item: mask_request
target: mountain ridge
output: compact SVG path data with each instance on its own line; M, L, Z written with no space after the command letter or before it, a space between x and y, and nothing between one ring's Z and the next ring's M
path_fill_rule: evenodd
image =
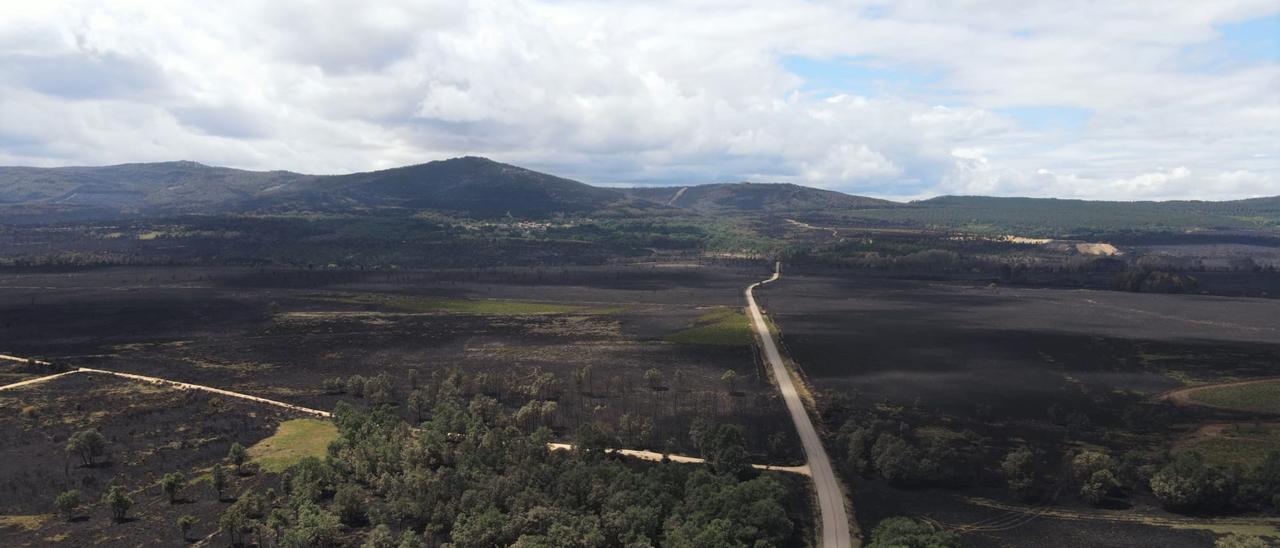
M943 196L903 203L786 183L736 182L629 188L602 187L481 157L467 156L372 171L329 175L315 175L282 170L256 171L209 165L189 160L97 166L38 167L0 166L0 218L23 221L98 219L194 214L271 213L309 211L346 212L381 210L436 210L480 217L539 217L645 211L687 211L699 214L775 214L814 212L837 213L855 211L888 218L910 215L909 211L949 210L954 212L981 211L988 216L1024 215L1037 210L1063 212L1138 209L1187 213L1246 214L1280 218L1280 196L1221 201L1183 200L1138 202L1025 197Z

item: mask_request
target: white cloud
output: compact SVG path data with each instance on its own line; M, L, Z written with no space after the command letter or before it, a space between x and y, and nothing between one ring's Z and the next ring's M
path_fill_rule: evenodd
M911 0L869 12L872 3L676 1L641 3L512 0L461 2L113 2L86 0L12 4L0 16L0 163L50 165L189 159L249 168L331 172L372 169L475 153L594 182L704 182L749 179L793 182L887 196L920 196L941 193L1027 194L1103 198L1219 198L1280 193L1280 65L1273 61L1210 65L1186 52L1219 38L1218 25L1277 12L1272 0L1169 0L1157 12L1142 3L1077 4L989 0L955 6ZM908 70L937 76L926 82L816 94L782 64L784 56L865 60L883 71ZM1044 129L1006 114L1008 108L1041 106L1087 109L1092 115L1084 128Z

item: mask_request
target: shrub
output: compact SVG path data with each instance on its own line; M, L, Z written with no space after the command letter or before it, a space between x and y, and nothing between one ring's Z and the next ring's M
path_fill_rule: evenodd
M110 508L113 518L117 521L125 521L127 513L133 504L133 500L129 497L122 487L118 485L113 485L103 497L102 502Z
M185 485L185 477L179 472L165 474L161 481L161 487L166 494L170 503L170 505L177 501L177 496L180 491Z
M322 387L326 393L335 395L344 393L346 390L346 385L341 378L331 377L332 378L327 378L322 381Z
M1011 491L1021 498L1028 499L1034 496L1037 485L1036 462L1035 454L1028 447L1019 447L1009 453L1001 463L1001 470Z
M80 504L80 492L77 490L68 490L58 495L54 501L54 505L57 509L59 513L69 520L75 516L76 511Z
M352 396L359 398L364 396L364 391L366 380L363 376L357 375L353 375L347 379L345 392Z
M1100 469L1093 473L1082 485L1080 489L1081 496L1088 502L1095 505L1101 502L1114 491L1120 487L1120 483L1110 471L1106 469Z
M923 522L907 517L891 517L879 522L872 533L871 541L866 548L958 548L962 545L958 536L952 533L937 531Z

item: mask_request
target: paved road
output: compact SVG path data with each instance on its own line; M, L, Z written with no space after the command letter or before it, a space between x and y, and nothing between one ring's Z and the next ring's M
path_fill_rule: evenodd
M753 327L763 346L764 352L799 435L817 495L821 514L821 527L822 537L820 545L824 548L848 548L854 545L850 532L848 515L844 502L844 497L823 444L804 406L753 295L754 289L758 286L778 280L780 276L780 263L777 263L773 277L745 288L745 295Z

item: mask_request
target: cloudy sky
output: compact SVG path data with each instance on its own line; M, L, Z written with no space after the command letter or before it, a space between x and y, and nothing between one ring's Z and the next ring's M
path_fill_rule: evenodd
M14 2L0 3L0 164L54 166L186 159L233 167L327 173L370 170L463 155L481 155L598 184L683 184L745 180L791 182L883 197L921 197L942 194L1032 195L1102 199L1230 198L1280 194L1280 2L1273 0L826 2L503 1L213 2Z

